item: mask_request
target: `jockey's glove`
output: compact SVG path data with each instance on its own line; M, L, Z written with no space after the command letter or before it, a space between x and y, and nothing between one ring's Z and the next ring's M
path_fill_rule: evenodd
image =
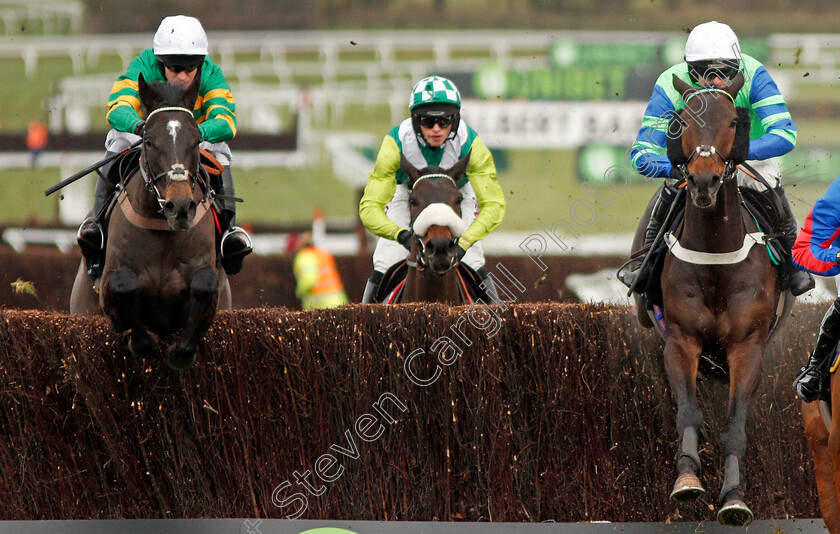
M461 247L459 243L459 239L456 239L455 244L456 242L456 254L459 262L461 261L466 253L466 250L465 250Z
M143 137L143 134L145 125L145 121L141 121L135 128L133 133L138 136Z
M681 171L678 166L674 165L672 167L670 171L670 178L676 180L682 180L685 178L684 177Z
M410 250L411 246L411 232L408 230L403 230L397 235L397 240L402 246L408 250Z

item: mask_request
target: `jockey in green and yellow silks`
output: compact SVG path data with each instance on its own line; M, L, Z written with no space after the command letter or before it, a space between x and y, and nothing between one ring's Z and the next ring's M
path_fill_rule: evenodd
M201 147L211 153L223 167L220 188L216 193L228 197L235 197L231 166L231 151L226 143L236 135L235 102L222 71L209 57L207 37L199 21L193 17L173 16L163 19L153 39L153 48L144 50L129 64L128 69L113 85L107 106L107 119L111 128L105 142L107 154L116 154L129 147L142 136L145 123L138 92L138 81L140 74L148 82L166 82L186 88L196 77L200 76L199 94L193 112L201 134ZM87 218L79 228L78 241L88 264L88 272L95 279L102 269L104 239L102 229L104 210L113 190L105 180L98 180L96 189L93 216ZM231 199L223 199L219 221L223 234L219 244L222 264L228 274L235 274L241 269L243 257L252 251L250 238L245 231L235 225L235 202Z

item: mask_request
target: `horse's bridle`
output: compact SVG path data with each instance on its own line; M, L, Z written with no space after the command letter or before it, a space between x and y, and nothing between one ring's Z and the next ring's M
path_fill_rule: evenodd
M734 177L737 165L733 160L725 158L718 153L714 145L698 145L684 163L678 165L677 168L684 179L688 174L687 167L698 158L704 157L718 158L724 167L721 176L722 183ZM707 87L693 92L684 98L685 106L695 95L706 93L720 93L725 95L731 100L734 106L734 97L724 90L713 87Z
M428 268L428 264L426 256L426 248L421 236L414 233L413 226L415 221L411 220L409 229L412 240L416 240L419 245L419 251L414 262L410 258L406 260L406 266L414 268L418 271L423 271ZM434 173L421 176L416 179L412 187L412 192L415 185L422 180L432 178L446 178L458 189L457 182L451 177L442 173ZM443 275L451 271L459 262L456 254L452 259L448 268L442 272L435 271L436 274Z
M145 156L140 161L140 170L147 190L155 195L159 205L163 209L166 199L162 197L157 188L156 184L162 177L167 176L167 188L172 182L179 181L189 181L192 175L193 181L192 188L195 188L197 181L195 178L198 174L198 167L200 164L200 158L197 158L197 162L196 169L191 172L182 164L178 163L172 164L169 170L164 171L152 177ZM187 113L192 117L194 112L184 107L176 106L166 106L154 110L147 115L146 122L154 115L159 112L168 111L181 111ZM144 128L143 136L144 146L145 144L145 130Z
M734 177L737 167L737 163L731 159L727 159L719 154L714 145L697 145L692 153L685 163L677 165L677 168L684 179L688 174L687 168L692 162L701 157L705 157L718 158L724 167L720 179L724 182Z

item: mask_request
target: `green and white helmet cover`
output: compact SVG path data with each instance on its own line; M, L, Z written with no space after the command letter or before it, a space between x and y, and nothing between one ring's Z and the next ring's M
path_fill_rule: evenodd
M409 104L409 109L413 111L418 106L429 104L451 104L461 108L461 100L459 92L454 83L448 79L440 76L433 75L420 80L414 87L411 94Z

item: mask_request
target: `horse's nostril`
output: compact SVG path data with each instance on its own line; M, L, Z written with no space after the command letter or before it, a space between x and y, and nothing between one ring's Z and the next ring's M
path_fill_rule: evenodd
M170 201L166 201L164 205L163 210L165 215L168 216L174 215L175 210L175 206L174 202Z
M189 205L189 212L194 212L197 208L197 203L195 200L191 199Z

